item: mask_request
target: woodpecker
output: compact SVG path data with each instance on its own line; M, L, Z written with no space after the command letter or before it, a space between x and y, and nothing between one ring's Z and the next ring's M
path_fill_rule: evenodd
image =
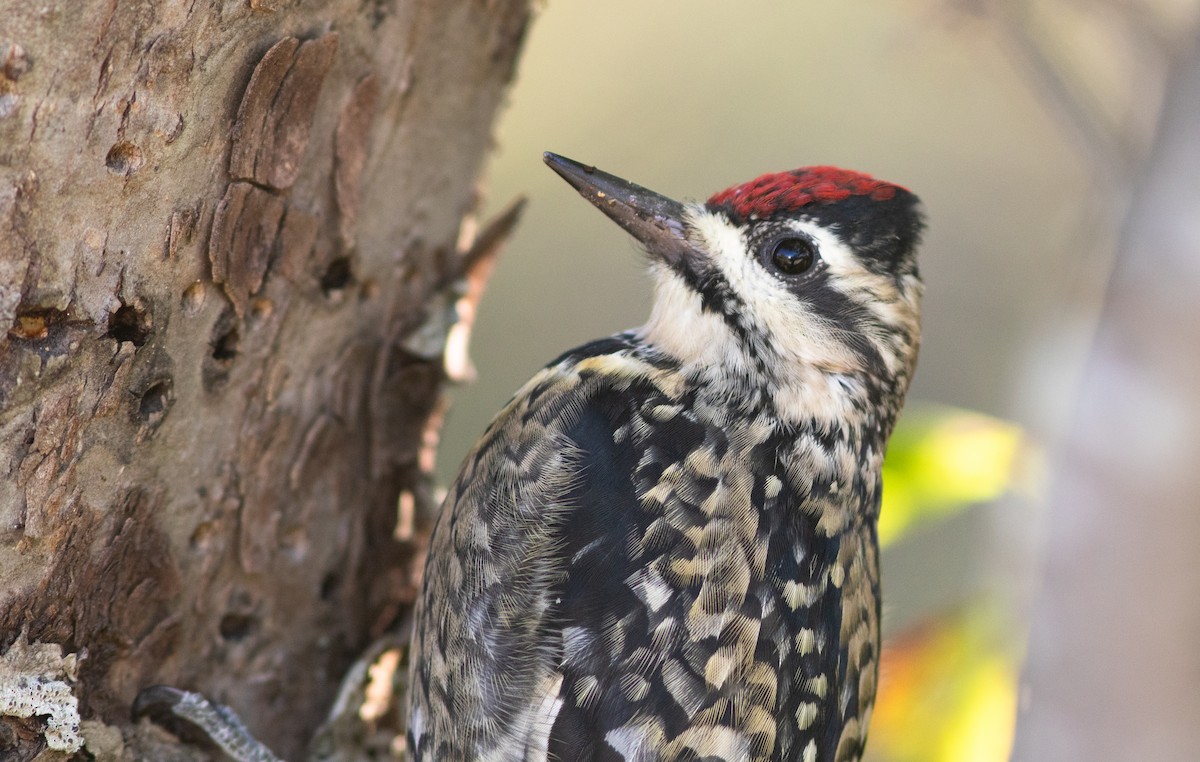
M418 603L410 681L408 744L414 760L782 760L843 762L860 759L876 689L880 643L880 590L877 530L884 451L917 362L921 290L915 254L923 224L918 199L904 187L823 165L767 175L715 194L704 203L681 203L583 164L547 152L548 165L646 248L655 285L653 310L645 326L568 351L532 378L496 417L461 467L433 530Z

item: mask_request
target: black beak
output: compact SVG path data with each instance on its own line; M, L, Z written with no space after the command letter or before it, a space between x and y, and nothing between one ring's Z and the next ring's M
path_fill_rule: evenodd
M546 151L544 161L589 201L644 245L648 251L673 267L681 267L686 260L695 256L684 231L685 205L652 191L594 168Z

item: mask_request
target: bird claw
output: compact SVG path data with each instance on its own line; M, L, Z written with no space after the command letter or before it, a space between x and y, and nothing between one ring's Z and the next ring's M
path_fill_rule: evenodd
M134 720L144 717L171 731L185 741L215 747L236 762L284 762L255 738L233 710L223 705L212 702L199 693L180 690L169 686L159 685L144 689L135 700L132 711Z

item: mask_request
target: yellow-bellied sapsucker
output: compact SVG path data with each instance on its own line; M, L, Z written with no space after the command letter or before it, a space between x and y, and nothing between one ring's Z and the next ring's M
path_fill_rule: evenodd
M415 760L784 760L837 762L860 759L876 687L880 608L877 526L884 450L916 364L921 286L915 259L922 224L916 196L899 186L828 166L767 175L714 195L704 204L683 204L568 159L547 153L547 164L646 247L657 287L653 313L644 327L571 350L536 375L499 414L464 463L434 529L419 602L410 686L409 749Z

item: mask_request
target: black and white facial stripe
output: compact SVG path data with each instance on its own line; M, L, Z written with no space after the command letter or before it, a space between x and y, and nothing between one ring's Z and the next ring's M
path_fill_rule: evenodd
M847 228L839 232L806 217L734 223L723 213L693 207L689 219L689 237L700 256L671 266L655 263L659 299L643 334L697 372L712 373L714 368L736 375L769 374L778 392L775 396L784 416L802 409L824 411L832 418L844 412L845 395L822 392L835 376L845 377L837 383L862 383L866 394L871 380L892 377L906 360L917 331L915 304L920 290L911 253L916 231L907 239L893 238L898 254L875 242L861 252L850 241L862 243L868 232ZM779 261L779 247L810 248L812 263L788 273Z

